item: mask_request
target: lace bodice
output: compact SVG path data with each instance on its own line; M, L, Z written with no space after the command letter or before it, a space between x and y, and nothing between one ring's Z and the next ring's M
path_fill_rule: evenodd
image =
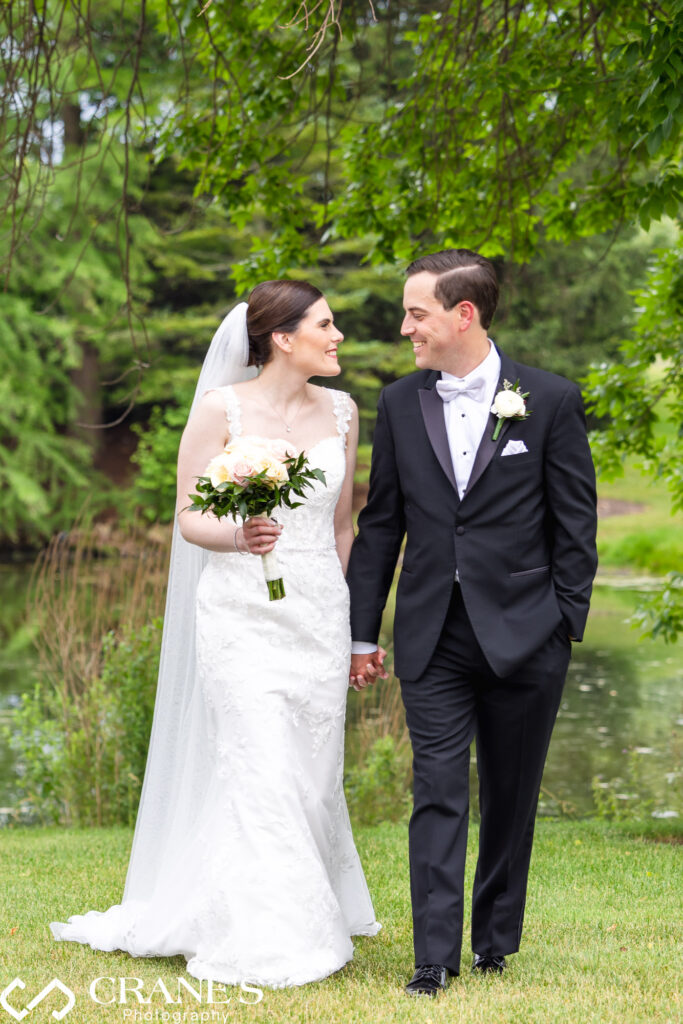
M307 451L309 464L324 471L326 478L326 485L316 481L306 490L303 504L296 509L276 508L273 517L285 527L277 545L277 553L284 555L288 552L334 548L334 513L346 472L346 444L352 410L350 396L344 392L331 389L337 432L321 439ZM242 411L238 395L231 385L220 389L224 395L231 441L242 435Z

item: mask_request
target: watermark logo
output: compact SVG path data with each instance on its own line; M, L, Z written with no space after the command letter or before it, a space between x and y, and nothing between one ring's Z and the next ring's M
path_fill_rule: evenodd
M75 1005L75 994L60 980L55 978L38 993L23 1010L16 1010L8 1001L8 997L16 988L25 989L26 985L21 978L15 977L0 995L0 1004L15 1020L20 1021L51 993L53 989L58 989L66 996L67 1002L63 1008L57 1011L52 1011L52 1016L57 1020L63 1019Z
M148 992L142 979L131 977L97 977L91 983L88 990L91 1001L100 1005L113 1004L126 1007L123 1011L124 1018L136 1021L226 1021L229 1015L215 1010L184 1010L184 1000L188 997L198 1005L217 1004L225 1006L234 998L234 993L228 994L225 984L208 980L197 983L180 977L176 979L175 992L171 991L167 983L159 977ZM9 1002L9 997L15 989L25 989L26 985L20 977L15 977L0 994L0 1005L15 1021L21 1021L55 989L61 991L66 998L66 1003L61 1009L51 1011L54 1020L62 1020L76 1004L75 993L56 977L22 1009L18 1009ZM247 1005L255 1005L263 999L263 990L244 981L239 986L238 1002ZM161 997L165 1005L180 1006L184 1012L154 1009L142 1010L141 1006L151 1007L154 997ZM130 1009L126 1006L131 1002L138 1008Z

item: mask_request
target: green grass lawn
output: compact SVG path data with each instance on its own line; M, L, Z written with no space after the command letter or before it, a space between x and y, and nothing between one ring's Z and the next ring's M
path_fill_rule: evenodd
M184 972L185 958L137 959L52 940L48 922L118 902L123 886L131 835L128 829L74 830L59 828L7 829L0 833L0 868L3 877L0 957L2 989L18 975L27 986L8 997L18 1011L55 976L75 991L76 1005L65 1019L70 1024L126 1020L294 1022L324 1024L395 1022L434 1024L441 1022L499 1022L583 1024L600 1022L661 1024L681 1020L676 985L680 962L680 863L680 848L672 843L637 837L622 828L601 823L540 820L537 829L522 948L503 977L483 978L471 976L467 924L462 972L438 1000L410 1000L401 990L413 967L407 864L407 831L404 823L357 830L356 836L382 930L376 938L357 938L354 961L338 974L318 984L281 991L266 991L257 1006L238 1002L239 990L217 991L214 998L228 1004L198 1004L188 993L181 1004L166 1004L159 988L148 1005L96 1005L87 992L94 978L141 978L148 997L159 977L175 997L178 976L199 985ZM31 1022L52 1020L48 1013L65 1005L62 993L54 992L25 1019ZM471 835L467 887L470 891L476 839ZM661 821L659 839L667 838ZM0 1020L12 1019L0 1009Z
M670 493L663 484L644 474L628 460L623 476L609 483L598 477L598 493L600 498L642 504L642 510L623 515L612 515L600 518L598 528L598 551L600 559L600 571L609 573L622 568L641 574L661 576L670 571L683 571L683 514L672 515Z

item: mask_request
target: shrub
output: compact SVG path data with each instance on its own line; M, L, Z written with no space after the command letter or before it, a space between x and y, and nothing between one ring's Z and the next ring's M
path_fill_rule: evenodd
M176 467L180 438L187 420L189 401L184 406L154 407L147 429L137 424L133 428L140 438L139 444L131 459L138 467L138 472L128 494L128 499L132 509L138 512L149 522L167 523L173 521L176 501Z
M627 534L619 539L600 542L598 546L600 560L603 565L618 566L624 565L653 574L663 574L669 572L683 572L683 542L679 541L669 527L659 527Z
M375 740L363 762L348 772L345 782L345 789L350 815L354 821L362 825L373 825L383 821L396 821L405 817L411 804L411 760L409 747L399 743L389 734Z
M24 695L14 715L12 728L4 727L11 747L19 756L19 792L26 810L45 824L51 822L75 825L107 825L134 822L143 778L156 689L162 622L157 619L138 630L128 630L118 639L112 631L103 638L101 670L77 693L70 692L62 679L55 688L44 678L36 682L31 692Z
M81 527L54 539L39 559L31 585L30 615L37 646L37 682L24 695L5 733L18 758L18 787L25 811L42 821L84 825L133 823L140 794L154 704L161 634L161 620L167 573L168 549L133 530L125 542L130 554L103 559L95 544L94 527Z

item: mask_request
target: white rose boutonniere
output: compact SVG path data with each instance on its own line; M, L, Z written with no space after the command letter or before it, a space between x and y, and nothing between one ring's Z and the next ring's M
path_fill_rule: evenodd
M504 420L508 419L525 420L530 414L530 410L527 410L526 401L530 393L522 392L518 380L513 385L508 380L504 380L504 389L496 394L491 412L499 418L492 436L493 441L497 440Z

